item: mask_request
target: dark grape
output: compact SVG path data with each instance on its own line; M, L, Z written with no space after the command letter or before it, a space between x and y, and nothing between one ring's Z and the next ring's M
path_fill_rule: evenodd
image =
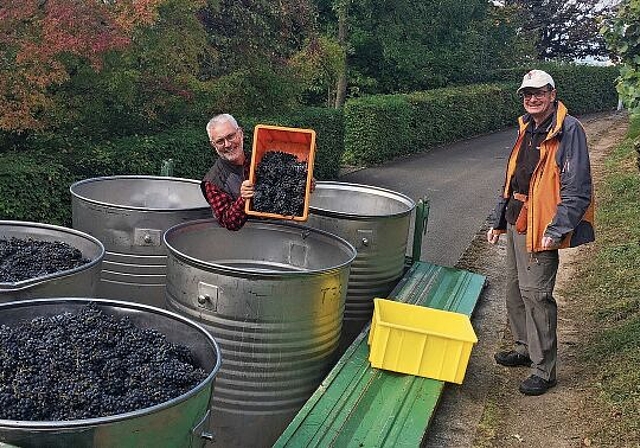
M301 216L304 211L304 204L308 171L306 162L299 162L295 155L279 151L268 151L263 156L256 170L255 195L253 199L253 206L255 211L273 213L288 216Z
M207 377L207 373L197 365L187 347L169 342L164 334L153 329L135 327L127 317L118 318L102 311L94 304L87 304L74 313L67 312L47 317L39 317L10 326L0 325L0 419L35 421L55 421L103 417L134 411L168 401L191 390Z
M83 257L81 251L64 242L58 241L42 241L29 238L23 239L13 237L9 239L0 239L0 282L11 283L25 280L76 268L90 262L87 258Z

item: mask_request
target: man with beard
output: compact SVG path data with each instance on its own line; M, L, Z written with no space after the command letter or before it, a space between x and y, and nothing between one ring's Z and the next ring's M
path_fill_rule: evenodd
M220 225L230 230L240 230L248 218L244 211L245 200L254 196L254 187L248 179L249 175L250 159L244 152L243 140L244 136L243 131L233 116L229 114L215 115L208 123L206 129L209 140L218 155L217 161L205 176L201 183L201 189L214 214Z

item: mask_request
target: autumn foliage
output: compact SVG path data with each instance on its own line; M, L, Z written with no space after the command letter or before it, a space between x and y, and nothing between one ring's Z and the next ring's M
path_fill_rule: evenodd
M138 26L152 23L157 18L157 9L161 0L120 0L116 1L56 0L22 0L6 2L0 8L0 104L0 129L19 132L31 129L40 129L46 127L51 119L51 113L55 105L48 91L70 79L70 61L85 60L96 72L101 69L103 56L109 51L125 48L130 42L133 31Z

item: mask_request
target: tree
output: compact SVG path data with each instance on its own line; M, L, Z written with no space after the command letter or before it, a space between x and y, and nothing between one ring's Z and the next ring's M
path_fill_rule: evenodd
M363 0L351 4L349 12L349 44L348 61L351 93L392 93L435 88L453 84L478 82L487 79L489 73L497 69L509 67L522 57L522 46L518 40L514 23L510 17L484 0L473 0L462 2L455 0L433 0L418 2L407 0Z
M346 83L345 52L343 46L336 40L325 35L313 36L302 50L292 57L290 62L307 93L306 97L307 103L316 104L321 101L316 98L324 98L324 104L328 107L340 108L343 104L338 101L337 89L340 82L340 78L345 77L345 89Z
M152 23L156 17L156 10L160 0L119 0L115 2L92 2L72 0L24 0L17 2L4 2L0 10L0 102L4 105L0 111L0 129L18 132L44 128L62 118L55 114L56 104L51 94L51 89L71 79L70 66L76 66L79 60L85 62L95 71L99 71L103 65L102 57L110 51L123 49L130 43L132 34L138 25Z
M611 15L614 10L615 1L587 0L507 0L499 3L506 6L515 6L519 11L515 17L521 24L520 32L526 37L533 40L536 50L536 58L540 60L566 60L570 61L587 57L605 58L608 53L602 37L598 32L600 22Z
M300 97L301 84L296 80L296 71L290 64L290 59L304 48L315 34L316 10L310 0L281 0L276 2L264 0L248 0L240 2L233 0L208 0L207 6L199 14L208 36L211 51L204 58L200 79L216 83L216 111L233 109L236 113L269 113L274 114L285 111L296 105Z
M640 0L625 0L620 5L616 15L604 23L601 32L606 40L608 48L613 52L620 63L620 76L617 83L617 89L627 108L634 114L640 114Z
M158 7L155 21L149 26L139 25L131 34L130 44L126 48L104 54L101 72L96 73L80 61L72 70L73 75L69 81L55 90L59 113L74 119L69 121L84 134L95 136L153 132L187 119L194 115L202 115L203 111L198 109L197 100L198 92L206 88L199 78L201 62L207 51L207 36L196 14L205 4L204 0L163 0Z
M214 52L210 57L203 76L212 78L230 74L237 70L245 69L255 63L262 64L265 60L272 64L285 63L287 58L301 49L304 43L310 36L315 24L315 8L311 2L303 0L281 0L277 2L261 0L250 0L239 2L235 0L209 0L206 8L201 11L199 15L207 33Z
M347 20L348 16L349 0L336 0L334 7L337 11L338 17L338 42L342 50L341 54L342 58L342 62L336 86L336 97L334 105L335 108L339 108L343 106L346 99L347 85L347 61L346 57L347 51Z

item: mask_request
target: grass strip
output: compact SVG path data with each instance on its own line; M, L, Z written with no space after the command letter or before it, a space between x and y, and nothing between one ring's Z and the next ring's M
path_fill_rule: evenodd
M592 374L590 385L592 400L588 404L599 418L593 422L591 439L601 447L640 447L640 180L634 143L640 133L640 120L632 119L628 138L607 158L603 180L598 187L596 224L597 236L594 253L582 263L576 275L576 281L564 292L588 306L590 336L579 348L580 359Z

